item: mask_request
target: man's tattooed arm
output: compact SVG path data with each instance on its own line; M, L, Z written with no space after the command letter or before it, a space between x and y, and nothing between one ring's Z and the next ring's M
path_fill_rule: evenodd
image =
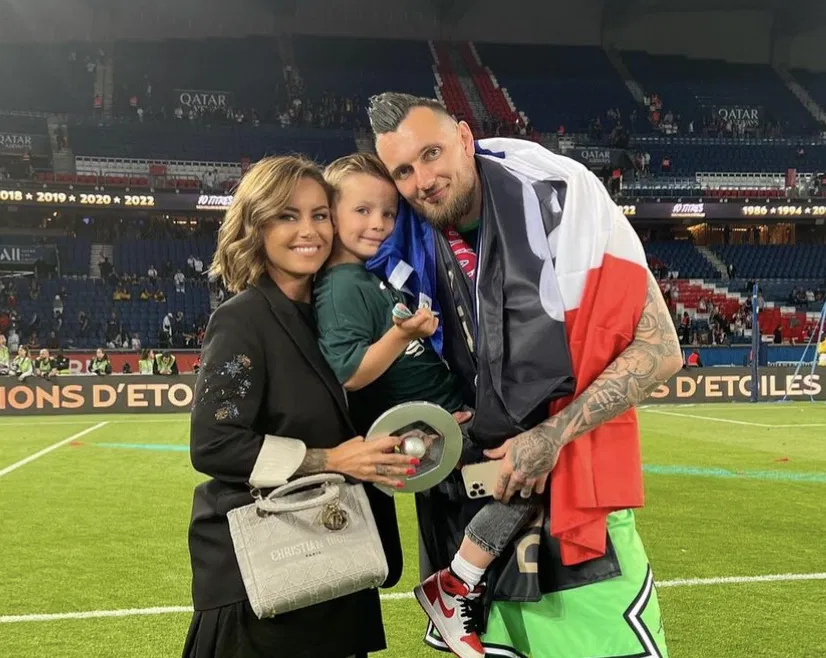
M303 462L296 471L294 475L296 477L325 472L327 468L329 450L321 449L307 449Z
M514 466L514 474L521 474L524 481L536 478L550 471L556 463L560 449L567 443L605 423L643 401L658 387L682 367L682 354L672 317L653 274L648 272L647 299L632 342L585 391L557 415L515 438L510 455Z

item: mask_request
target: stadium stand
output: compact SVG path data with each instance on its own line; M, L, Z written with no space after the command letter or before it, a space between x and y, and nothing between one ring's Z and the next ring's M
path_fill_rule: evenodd
M89 125L79 125L72 128L73 150L78 155L161 160L239 161L243 158L250 158L254 161L271 154L299 152L322 162L326 162L356 150L353 133L349 131L328 131L310 128L282 128L270 125L253 126L248 125L208 126L197 123L192 125L184 121L170 121L150 124L131 123L101 127Z
M681 56L657 55L636 51L622 52L622 58L635 78L646 91L659 94L663 101L665 111L670 110L681 115L684 123L694 120L696 133L701 133L702 126L712 115L712 107L743 107L762 108L769 123L780 124L786 134L813 134L817 128L816 121L769 65L732 63L719 60L693 59Z
M681 241L657 242L649 242L644 245L647 254L656 258L666 266L668 270L678 272L679 278L699 278L710 279L719 278L720 274L706 258L698 252L691 242L683 240Z
M371 95L390 88L442 99L454 114L469 121L478 135L487 132L483 125L511 126L527 118L540 132L529 136L546 141L562 125L571 144L603 145L615 124L632 129L631 151L650 155L650 173L637 179L627 175L623 192L630 198L712 198L766 200L788 196L786 171L793 167L798 182L808 186L826 162L826 143L812 136L818 126L772 68L626 51L618 55L647 93L655 92L679 118L681 131L669 136L653 133L644 107L637 102L606 51L594 46L526 45L292 35L288 48L272 37L179 39L156 42L120 41L105 52L66 45L43 47L39 62L31 56L34 46L0 46L0 83L20 74L8 63L13 58L28 56L23 72L36 82L25 88L9 84L3 101L18 109L72 113L67 123L74 167L35 173L39 184L105 189L148 189L229 194L247 164L270 154L301 152L323 163L366 146L358 131L366 127L364 106ZM105 320L114 310L127 330L149 345L156 345L160 323L168 312L183 311L186 325L192 327L215 305L206 281L191 274L180 293L171 277L193 253L208 264L214 250L214 236L177 229L168 235L145 234L132 220L120 220L109 233L80 232L49 240L58 251L58 276L45 281L37 301L20 289L21 312L51 319L52 297L64 289L68 298L61 339L74 346L93 347L106 339ZM730 321L746 304L745 279L760 281L766 305L760 327L779 324L796 341L822 303L822 287L826 272L826 248L821 245L714 246L714 264L689 240L662 240L644 244L652 268L665 277L674 272L681 278L664 282L677 300L674 310L690 311L695 329L706 331L709 319L696 305L702 297ZM702 129L714 106L760 107L771 134L733 138ZM91 112L97 68L113 65L112 118ZM225 95L225 105L190 114L185 106L176 120L174 110L186 88ZM3 130L48 135L46 116L3 116ZM826 100L826 75L795 71L794 76L820 101ZM78 335L76 315L81 307L94 316L96 330ZM102 253L110 254L115 275L98 279L97 262ZM143 288L163 292L164 301L140 301ZM123 285L132 298L126 302L112 299L117 285ZM34 75L40 67L50 68L64 83ZM740 279L725 282L721 264L734 267ZM161 271L156 284L146 282L150 265ZM800 296L801 290L818 291L815 302ZM695 134L687 136L684 124L694 119ZM26 279L17 277L14 287L29 285ZM608 116L608 110L619 110L620 120ZM7 236L5 245L24 238ZM664 157L672 164L663 172Z
M600 117L605 121L605 113L610 108L618 108L623 116L628 116L632 110L639 108L619 75L613 67L604 50L598 47L476 43L475 47L482 63L493 71L502 87L507 90L517 109L523 111L542 132L555 132L563 124L568 132L587 132L595 118Z
M397 41L386 39L377 39L296 35L293 39L295 64L305 82L307 95L314 100L320 100L328 91L341 97L358 96L363 107L370 95L391 89L432 97L434 90L433 60L426 41Z
M39 112L68 113L84 113L92 110L94 71L98 61L98 52L87 44L1 43L0 48L0 107ZM26 84L20 84L21 79L26 80Z
M164 106L167 116L171 119L173 108L168 106L175 89L230 91L232 95L230 107L268 108L274 105L278 86L284 86L281 61L275 39L253 36L242 39L211 39L195 40L181 39L152 42L121 41L115 45L115 107L122 116L134 111L130 103L133 97L149 112L158 112Z
M762 279L802 279L814 277L822 279L826 278L826 245L797 245L789 244L787 245L765 245L761 246L741 245L732 245L712 247L712 250L719 254L727 264L731 263L735 266L738 276Z

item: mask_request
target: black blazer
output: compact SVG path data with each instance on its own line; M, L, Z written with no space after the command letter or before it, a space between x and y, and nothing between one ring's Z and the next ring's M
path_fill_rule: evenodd
M260 282L221 305L213 314L207 327L191 419L191 458L194 468L212 478L195 488L189 539L193 578L194 609L206 610L247 600L234 552L226 516L228 511L252 502L248 482L266 433L300 439L310 448L332 448L356 435L348 416L344 392L319 350L310 312L289 300L266 275ZM385 648L378 593L372 589L267 620L282 627L278 635L277 655L284 658L296 656L346 656ZM393 500L371 486L367 487L392 574L384 586L394 585L401 573L401 549Z

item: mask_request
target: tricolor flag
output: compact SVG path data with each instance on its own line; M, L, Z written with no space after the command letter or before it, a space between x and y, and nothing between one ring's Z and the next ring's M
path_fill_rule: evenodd
M532 248L538 257L545 253L548 278L555 278L557 286L542 286L543 306L548 314L565 323L578 396L611 364L632 341L646 301L648 271L643 247L632 227L598 179L581 164L525 140L495 138L478 141L477 155L498 162L523 181L523 198L528 231L542 222L529 216L540 213L533 185L544 180L564 183L566 191L559 224L546 236L547 252L535 235L530 235ZM575 564L605 554L607 514L644 505L637 413L632 409L564 447L551 478L551 534L560 540L563 564ZM551 413L559 413L574 397L558 399L551 406Z

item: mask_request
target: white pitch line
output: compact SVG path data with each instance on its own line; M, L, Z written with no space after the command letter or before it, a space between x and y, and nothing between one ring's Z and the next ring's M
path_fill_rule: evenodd
M656 583L657 587L674 587L739 584L803 581L826 580L826 572L818 573L790 574L774 574L755 576L725 577L702 578L686 579L678 579Z
M85 429L67 438L53 444L1 470L0 471L0 478L37 459L55 450L68 443L107 425L109 421L104 421Z
M191 606L169 606L134 609L106 610L45 614L33 614L0 616L0 623L12 623L54 621L135 616L147 616L165 614L177 614L192 613ZM707 586L741 584L826 580L826 572L819 573L787 574L774 574L754 576L719 577L669 580L655 583L658 588ZM413 598L412 592L398 592L379 595L382 601L409 600Z
M769 428L776 426L760 423L755 423L747 421L741 421L730 419L725 419L714 417L703 416L691 414L686 414L657 410L648 408L644 410L646 413L669 416L695 419L726 423L739 425L763 427Z
M105 422L112 424L161 423L178 422L190 421L190 415L183 416L178 414L170 414L169 417L161 418L154 417L150 418L142 418L111 420ZM35 424L38 426L57 426L87 424L90 420L73 420L39 421L34 424L31 420L27 422L22 421L0 422L0 429L7 427L29 427Z
M642 411L647 413L661 415L701 420L746 426L759 427L772 429L781 428L826 427L826 423L790 424L777 424L759 423L714 417L691 414L685 414L652 409L653 408L647 408Z

